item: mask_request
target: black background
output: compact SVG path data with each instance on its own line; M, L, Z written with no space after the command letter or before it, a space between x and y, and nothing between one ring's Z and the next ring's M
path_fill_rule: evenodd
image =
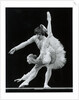
M25 41L30 38L30 37L34 35L34 28L35 28L41 24L41 23L47 26L46 13L48 11L50 11L52 18L52 28L54 36L59 39L64 46L66 53L66 55L67 61L65 65L62 69L54 70L52 72L52 76L49 82L49 85L52 87L72 87L73 83L72 84L73 72L72 74L73 69L72 62L72 8L6 8L6 71L5 69L6 75L6 87L18 87L21 83L22 82L18 83L14 82L14 79L22 77L23 75L32 69L34 65L29 65L26 60L27 55L31 53L39 55L39 50L36 45L35 43L31 44L28 46L14 53L16 54L12 55L9 55L8 53L10 49L24 41ZM45 75L46 69L44 66L39 72L36 78L30 82L29 86L26 87L43 87L44 82L45 78Z

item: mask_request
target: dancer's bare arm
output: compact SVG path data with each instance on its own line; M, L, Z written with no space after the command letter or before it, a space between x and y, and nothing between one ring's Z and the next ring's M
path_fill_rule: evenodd
M19 50L32 43L35 41L36 36L34 36L32 37L26 41L24 42L23 42L17 46L16 46L9 51L9 54L14 54L15 51Z

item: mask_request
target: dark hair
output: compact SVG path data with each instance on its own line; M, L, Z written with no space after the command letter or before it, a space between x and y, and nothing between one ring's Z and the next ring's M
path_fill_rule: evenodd
M45 35L46 32L43 30L43 26L41 25L38 26L38 27L34 29L34 34Z

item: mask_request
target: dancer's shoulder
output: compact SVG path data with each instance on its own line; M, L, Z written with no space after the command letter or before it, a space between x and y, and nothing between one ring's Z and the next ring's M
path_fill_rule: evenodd
M36 39L37 37L37 35L33 35L33 38Z
M35 35L34 34L31 38L34 40L36 40L37 36Z

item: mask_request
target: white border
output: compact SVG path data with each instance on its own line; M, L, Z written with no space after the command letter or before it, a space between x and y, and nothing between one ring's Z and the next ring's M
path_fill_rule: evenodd
M54 99L78 99L78 7L76 3L71 1L47 1L43 0L45 1L2 1L1 4L1 36L0 34L1 38L1 63L0 62L1 70L1 99L9 100L10 98L10 100L15 99L20 99L18 100L23 99L21 100L26 99L26 100L31 99L38 100L43 99L47 100ZM73 92L69 93L53 93L55 92L49 93L6 93L5 90L5 7L72 7L73 9Z

